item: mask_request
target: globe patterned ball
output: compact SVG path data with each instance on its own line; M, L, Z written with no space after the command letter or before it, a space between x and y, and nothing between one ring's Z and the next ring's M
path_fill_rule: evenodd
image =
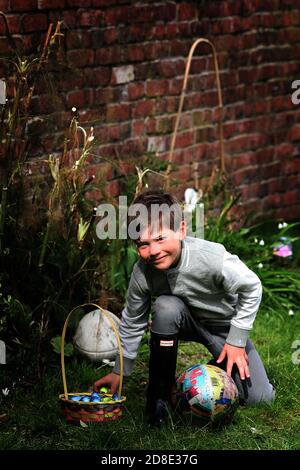
M186 410L199 417L215 423L226 423L230 422L238 406L238 391L235 383L231 377L223 370L213 365L205 364L196 364L185 371L180 376L177 381L179 388L179 395L181 403L181 408Z

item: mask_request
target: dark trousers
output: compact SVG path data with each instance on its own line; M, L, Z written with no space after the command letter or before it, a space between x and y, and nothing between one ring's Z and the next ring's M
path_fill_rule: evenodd
M214 359L218 359L226 340L230 326L203 326L190 312L188 308L180 298L170 295L160 295L153 304L152 321L151 332L165 336L172 335L178 335L179 339L186 341L191 341L203 344L209 351L212 355ZM234 366L232 373L232 377L236 383L241 401L247 404L256 404L262 402L272 402L275 397L275 392L273 387L270 383L261 359L252 342L248 340L246 346L246 351L248 355L249 361L250 378L242 381L240 377L236 366ZM226 363L217 366L224 368L226 371Z

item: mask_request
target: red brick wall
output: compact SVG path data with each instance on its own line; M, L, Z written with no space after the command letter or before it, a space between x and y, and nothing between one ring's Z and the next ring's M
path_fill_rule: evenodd
M54 118L45 128L43 138L45 151L57 150L61 142L62 130L73 106L77 107L82 124L93 125L101 156L113 159L130 155L137 158L151 149L166 158L170 145L171 135L184 73L185 59L194 40L204 36L213 42L218 52L224 103L224 127L226 168L241 195L245 210L255 210L259 218L283 217L288 220L300 216L300 105L291 103L292 82L300 77L300 23L299 0L181 1L77 0L0 0L0 9L6 13L12 33L23 41L28 52L41 43L50 22L63 20L64 46L67 60L78 69L59 86L63 106L55 111ZM218 142L216 133L217 97L212 58L207 47L202 46L197 52L194 60L176 146L175 161L178 165L177 175L186 186L193 183L192 162L199 161L199 175L208 176L217 157ZM34 112L46 118L47 113L54 113L45 90L34 101ZM112 196L120 190L119 182L111 171L109 175L112 179L108 186ZM0 22L0 52L5 52L7 46L2 22ZM41 148L32 149L32 159L41 158ZM93 169L104 164L95 158Z

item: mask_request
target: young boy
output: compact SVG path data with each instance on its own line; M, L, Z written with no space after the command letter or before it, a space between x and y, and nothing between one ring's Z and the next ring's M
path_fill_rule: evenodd
M274 398L274 390L268 379L262 362L248 335L252 327L261 300L262 290L260 280L238 257L227 252L223 245L192 237L186 236L186 227L179 204L171 195L156 191L149 191L137 196L132 206L144 209L144 215L136 226L140 230L129 230L129 234L135 241L140 258L134 267L129 285L126 305L123 310L120 332L123 353L123 375L127 376L131 374L141 339L148 324L148 319L152 303L152 314L149 367L149 382L147 392L146 413L151 424L160 426L166 419L175 381L178 339L202 343L209 350L218 366L224 368L234 379L238 388L240 400L247 404L255 404L261 402L271 402ZM120 370L118 357L112 372L94 383L95 390L104 385L110 386L111 394L118 390ZM162 208L161 212L152 210L157 207Z

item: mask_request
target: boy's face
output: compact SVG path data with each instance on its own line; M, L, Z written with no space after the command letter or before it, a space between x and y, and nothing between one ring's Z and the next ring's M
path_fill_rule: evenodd
M181 241L186 237L186 227L184 222L181 222L180 229L176 232L162 227L159 231L151 233L150 228L144 231L139 239L136 243L139 255L149 264L160 270L164 270L169 268L179 260L181 251Z

